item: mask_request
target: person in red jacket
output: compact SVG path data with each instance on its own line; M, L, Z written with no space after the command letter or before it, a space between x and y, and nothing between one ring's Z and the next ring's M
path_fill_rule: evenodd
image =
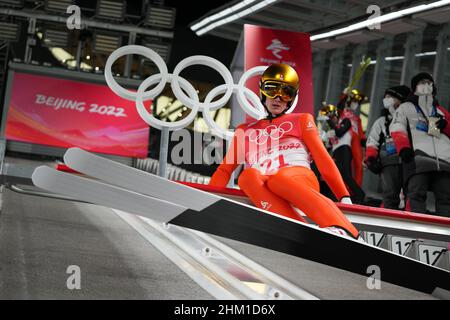
M354 177L352 170L352 163L354 159L353 146L356 139L359 147L359 139L353 129L352 121L348 117L344 117L334 108L329 108L325 107L322 111L328 119L327 122L330 129L327 133L331 147L332 156L341 175L351 195L352 202L359 204L363 203L365 196L364 192Z
M312 115L307 113L285 113L290 108L299 88L299 80L296 71L286 64L274 64L266 69L260 80L260 93L262 102L266 109L268 116L264 119L243 124L238 127L225 157L210 181L210 185L225 187L233 171L242 163L246 165L238 180L238 184L255 206L286 217L304 222L305 221L293 206L299 209L322 228L327 228L332 232L357 239L359 235L358 231L332 201L319 192L319 183L309 164L314 160L321 174L336 196L342 203L351 203L348 191L335 164L322 143Z
M367 98L358 90L354 89L342 95L337 105L339 112L339 117L342 119L350 119L352 126L352 140L351 145L352 157L353 177L360 187L362 186L363 170L363 147L365 147L366 141L367 139L363 130L361 118L357 114L361 106L361 103Z

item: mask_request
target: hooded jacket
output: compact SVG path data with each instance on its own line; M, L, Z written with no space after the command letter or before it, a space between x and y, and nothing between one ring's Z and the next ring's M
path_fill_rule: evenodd
M399 165L400 161L398 153L393 141L389 127L392 121L393 116L396 110L394 106L387 108L383 108L382 116L378 118L372 126L369 135L366 146L366 163L371 158L379 159L381 166L383 167L391 165ZM411 95L411 91L409 87L403 85L399 86L396 86L386 89L384 96L388 95L397 99L402 103Z
M400 164L400 162L397 150L390 140L393 140L389 127L392 121L393 116L389 111L385 109L385 114L377 119L372 126L367 142L366 147L366 161L372 157L380 160L382 166L396 165Z
M420 173L444 170L450 172L450 125L448 125L442 130L439 138L430 135L422 128L421 130L421 125L426 124L430 116L442 117L448 121L450 120L450 116L449 112L439 105L435 99L431 97L426 102L424 96L411 95L406 102L400 105L394 114L390 129L396 148L400 155L404 149L412 149L415 155L413 161L404 164L404 171L406 181L412 175L416 173Z

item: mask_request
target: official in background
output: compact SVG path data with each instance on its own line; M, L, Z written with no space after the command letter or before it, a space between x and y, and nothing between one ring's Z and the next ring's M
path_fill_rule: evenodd
M383 204L384 208L393 209L399 209L400 200L399 196L402 188L402 168L400 163L400 159L390 132L389 127L392 121L393 116L397 108L406 101L411 92L407 86L398 86L387 89L385 92L383 102L384 108L381 116L374 123L370 131L366 146L366 154L365 161L367 168L375 174L379 174L381 179Z
M401 104L395 113L390 128L391 134L402 161L404 178L406 189L406 194L409 201L411 211L426 213L426 207L427 191L430 190L434 193L436 201L436 214L450 217L450 126L447 122L450 118L449 112L440 106L436 98L437 90L432 76L427 73L420 73L411 80L411 88L414 94L409 97L405 103Z

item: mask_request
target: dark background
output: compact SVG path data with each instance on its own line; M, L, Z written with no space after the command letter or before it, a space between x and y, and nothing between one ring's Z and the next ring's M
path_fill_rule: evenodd
M229 67L238 43L236 42L208 35L198 36L189 28L189 24L199 19L211 11L215 11L224 4L233 4L235 1L226 0L208 1L181 1L171 0L165 1L165 5L169 7L173 7L177 8L176 25L174 32L174 39L169 64L169 70L173 70L178 62L187 57L194 55L205 55L210 56L220 61ZM215 72L205 67L192 67L187 69L182 73L185 77L201 81L219 83L223 83L222 78Z

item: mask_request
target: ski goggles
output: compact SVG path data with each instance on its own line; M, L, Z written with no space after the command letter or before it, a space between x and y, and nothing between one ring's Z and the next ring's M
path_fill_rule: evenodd
M272 99L275 99L278 95L283 101L288 102L294 100L295 97L297 93L297 90L293 86L287 85L285 83L270 81L266 81L261 85L260 89L261 93L268 97Z
M327 105L321 108L319 114L323 116L335 115L337 114L337 110L335 106L330 104L331 105Z

